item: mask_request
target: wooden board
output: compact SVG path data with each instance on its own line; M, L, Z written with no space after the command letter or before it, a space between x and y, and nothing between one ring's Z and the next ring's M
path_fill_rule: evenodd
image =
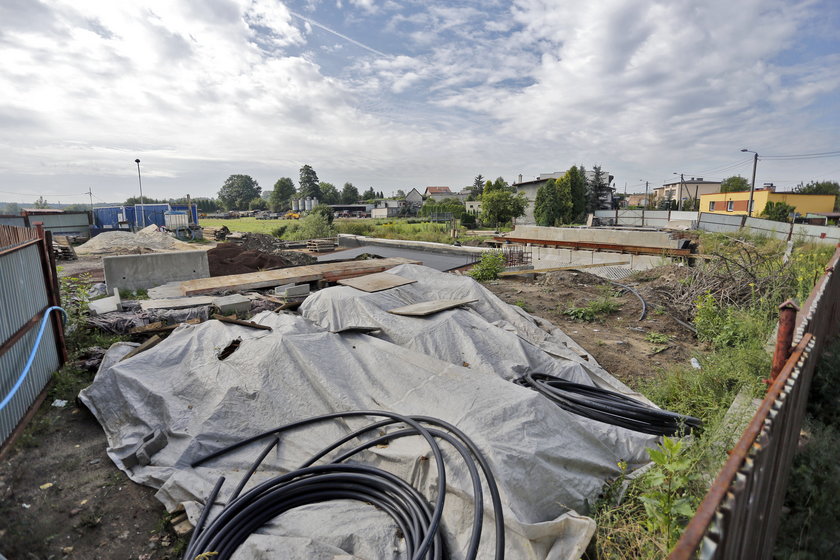
M339 280L338 284L352 287L369 293L376 292L416 282L416 280L408 279L392 274L385 272L381 272L357 277Z
M418 317L427 316L445 310L461 306L478 301L477 299L468 299L449 299L433 300L414 304L394 309L388 310L389 313L406 316L414 316Z
M419 261L402 258L387 258L356 261L338 262L301 266L269 271L190 280L181 283L181 290L184 295L201 294L224 290L240 291L271 287L289 283L307 283L322 280L335 282L341 279L364 275L383 271L402 264L423 264Z

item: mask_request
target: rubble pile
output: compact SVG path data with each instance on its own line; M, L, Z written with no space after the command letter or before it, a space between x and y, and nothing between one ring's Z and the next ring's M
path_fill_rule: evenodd
M282 256L256 250L250 250L233 243L223 243L207 252L210 275L211 277L250 273L254 272L295 266L291 261Z
M290 263L290 266L298 266L317 263L317 259L305 253L287 250L285 242L276 237L267 234L251 233L247 233L245 239L239 245L242 249L271 254L282 257Z

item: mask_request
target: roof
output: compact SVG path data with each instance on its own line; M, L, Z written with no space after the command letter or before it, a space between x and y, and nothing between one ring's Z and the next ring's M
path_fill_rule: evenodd
M24 211L29 214L61 214L66 212L62 209L44 208L25 208Z
M450 187L446 186L430 186L425 188L425 192L428 194L452 194Z
M701 179L695 179L686 179L681 183L694 185L697 184L721 184L723 181L709 181ZM680 184L681 180L676 180L674 181L665 183L660 187L656 187L659 188L666 187Z

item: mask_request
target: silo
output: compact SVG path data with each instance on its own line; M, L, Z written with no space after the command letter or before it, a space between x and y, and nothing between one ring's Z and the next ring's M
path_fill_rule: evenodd
M292 211L295 212L299 212L300 210L299 199L295 198L296 199L292 199Z

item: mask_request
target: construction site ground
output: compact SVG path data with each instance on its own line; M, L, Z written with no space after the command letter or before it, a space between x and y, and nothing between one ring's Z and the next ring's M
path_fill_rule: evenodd
M54 395L49 396L11 451L0 461L0 546L0 550L9 560L63 558L148 560L180 558L185 540L172 530L171 517L154 497L154 490L131 482L107 457L104 432L89 412L71 400L62 408L52 406ZM686 364L696 343L691 333L671 319L668 312L650 301L646 318L640 322L640 301L630 293L615 295L613 285L587 273L564 271L529 279L507 278L489 282L488 287L505 301L553 322L593 355L610 372L633 387L639 377L655 376L657 371L671 364ZM617 312L596 318L593 322L578 322L562 313L570 306L581 307L603 296L613 297L622 305ZM101 258L87 257L64 264L63 274L93 273L93 279L101 281ZM651 332L668 335L668 342L649 342ZM646 290L644 282L639 286L643 296Z

